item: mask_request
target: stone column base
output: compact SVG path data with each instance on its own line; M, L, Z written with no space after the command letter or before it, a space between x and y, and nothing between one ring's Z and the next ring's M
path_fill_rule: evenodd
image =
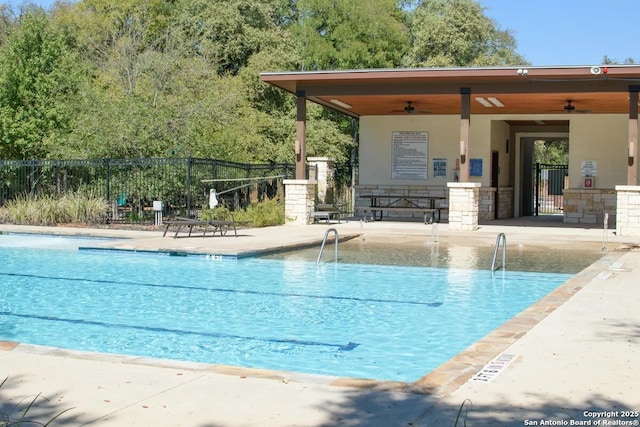
M461 183L451 182L447 184L449 191L449 230L473 231L478 229L479 203L479 192L481 185L480 183Z
M317 181L313 180L284 180L283 183L285 187L285 215L287 224L300 225L308 225L310 220L310 215L314 208L315 200L315 190Z
M640 186L617 185L615 189L617 193L617 203L616 234L619 236L640 236Z

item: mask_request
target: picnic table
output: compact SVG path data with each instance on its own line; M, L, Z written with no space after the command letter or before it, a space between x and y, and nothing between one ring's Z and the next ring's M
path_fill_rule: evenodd
M424 213L424 223L440 222L441 216L441 209L447 209L436 203L447 199L443 196L382 195L376 194L367 194L358 196L362 198L370 199L369 206L357 208L365 213L365 220L367 212L370 212L372 220L382 220L384 212L412 212ZM377 218L379 213L379 219Z

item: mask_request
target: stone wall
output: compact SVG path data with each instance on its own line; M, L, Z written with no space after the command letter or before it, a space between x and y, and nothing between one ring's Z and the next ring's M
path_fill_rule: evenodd
M367 185L362 184L356 185L355 204L356 215L358 215L358 208L366 208L370 206L370 199L359 196L366 195L389 196L406 196L429 197L440 197L444 198L440 203L436 203L436 208L445 207L441 212L441 222L446 220L448 216L448 189L444 186L404 185ZM424 214L416 212L413 213L389 212L387 217L391 218L422 219Z
M495 206L496 188L492 187L483 187L479 189L479 192L478 219L486 221L495 219Z
M603 224L605 212L609 214L608 225L614 225L616 221L617 200L616 191L612 189L596 189L570 188L563 191L564 204L563 205L564 217L563 222L568 223L595 224Z
M478 215L480 220L489 221L497 219L512 218L513 194L513 187L501 187L497 188L491 187L481 187L479 191L479 210ZM495 197L498 196L498 203L497 210L496 212Z
M616 196L618 214L616 226L616 234L620 236L640 236L640 186L616 186L617 198Z

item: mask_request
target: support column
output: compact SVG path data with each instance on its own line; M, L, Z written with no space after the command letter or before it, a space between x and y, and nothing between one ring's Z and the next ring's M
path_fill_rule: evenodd
M317 191L317 202L320 204L332 204L335 202L334 197L335 184L334 180L335 162L334 158L324 157L309 157L307 160L310 167L315 165L316 169Z
M461 100L461 109L460 132L460 182L469 182L469 144L470 122L470 100L471 88L460 88Z
M629 86L629 116L628 147L627 185L632 186L637 185L637 159L638 129L638 93L640 90L640 86Z
M640 236L640 186L623 186L619 185L615 187L617 195L616 218L616 235L621 236Z
M458 183L450 182L448 184L449 192L449 230L472 231L478 229L479 199L479 191L481 184L477 183L462 182Z
M298 225L309 225L310 215L313 210L315 202L315 190L317 182L314 180L299 180L284 180L283 183L285 187L285 220L287 224Z
M305 90L299 90L295 93L297 97L296 102L296 130L295 153L295 157L296 171L295 176L297 180L302 180L306 179L306 101Z

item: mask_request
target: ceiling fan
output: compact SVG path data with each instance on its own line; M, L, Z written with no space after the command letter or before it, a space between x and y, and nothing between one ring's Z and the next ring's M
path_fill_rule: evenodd
M576 107L571 103L574 102L570 99L568 99L566 104L563 108L562 110L549 110L552 111L559 111L569 113L586 113L590 111L588 110L576 110Z
M407 104L403 109L399 110L392 110L390 111L394 113L401 112L405 112L408 114L431 114L431 111L418 110L414 107L413 102L414 101L407 101Z

